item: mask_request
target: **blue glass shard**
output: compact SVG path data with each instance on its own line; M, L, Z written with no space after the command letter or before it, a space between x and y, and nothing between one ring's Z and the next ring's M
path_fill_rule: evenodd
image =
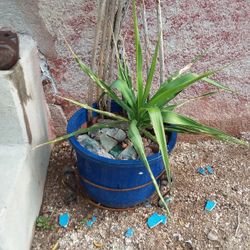
M216 202L211 200L208 200L206 201L205 210L210 211L212 211L215 207L217 203Z
M213 166L209 165L205 167L207 168L206 169L208 173L209 174L213 174L214 172Z
M197 169L197 172L202 175L206 175L206 172L204 168L200 167Z
M66 228L68 226L69 220L69 214L67 213L63 213L65 214L60 214L59 217L59 225L62 227Z
M135 231L131 228L128 228L126 232L125 233L125 237L130 238L133 236L134 232Z
M167 218L165 215L160 215L157 213L155 213L149 217L147 223L147 224L149 228L153 228L159 224L161 223L166 224Z

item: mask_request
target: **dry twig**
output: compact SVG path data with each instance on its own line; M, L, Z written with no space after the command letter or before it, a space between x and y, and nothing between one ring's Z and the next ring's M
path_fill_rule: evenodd
M237 222L237 226L235 232L235 238L237 235L239 230L240 224L240 211L238 210Z

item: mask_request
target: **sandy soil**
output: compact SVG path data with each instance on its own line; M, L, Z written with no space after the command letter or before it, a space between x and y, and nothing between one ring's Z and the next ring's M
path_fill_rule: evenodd
M51 222L54 226L53 230L36 229L31 249L51 249L56 245L55 249L110 249L125 250L141 249L145 250L176 249L225 249L229 250L244 249L250 249L250 168L249 164L250 154L248 148L228 144L216 141L204 141L193 144L187 143L178 143L171 157L171 163L174 176L174 185L172 195L173 200L170 204L172 219L168 221L166 225L161 224L150 230L146 224L147 219L153 212L165 213L156 203L151 206L141 205L132 210L119 212L99 209L87 203L82 196L78 196L77 201L71 202L68 206L64 201L69 191L62 183L63 171L64 167L73 163L70 153L70 148L67 143L55 146L51 158L45 190L43 203L40 214L51 216ZM212 164L215 171L214 175L202 176L196 172L197 167ZM70 215L69 226L65 229L58 225L58 215L67 211ZM207 199L215 200L218 204L212 212L204 212L204 206ZM86 217L93 215L97 216L97 220L90 229L85 225ZM123 235L129 227L133 228L134 234L132 238L127 238Z

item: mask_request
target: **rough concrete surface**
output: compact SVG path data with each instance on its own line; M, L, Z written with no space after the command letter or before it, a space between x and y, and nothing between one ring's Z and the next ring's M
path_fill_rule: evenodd
M249 24L250 16L250 1L240 0L235 1L229 0L212 0L208 1L196 0L173 1L167 0L162 2L162 11L164 35L165 62L166 76L187 64L198 54L207 49L209 54L193 67L199 72L209 68L216 69L228 63L234 63L224 71L218 73L214 78L237 91L237 94L221 93L215 96L189 104L182 109L183 112L211 125L218 126L227 131L237 134L241 131L249 130L249 87L250 77L248 73L250 64L250 28ZM13 0L0 0L0 21L2 27L10 27L22 32L28 32L38 41L38 45L49 60L50 69L56 81L60 94L84 101L87 101L89 81L80 71L68 51L62 38L61 32L72 46L75 51L86 63L90 64L92 47L94 40L94 31L96 23L97 1L85 0L55 1L41 0L28 2ZM149 32L150 47L151 55L157 36L156 25L156 11L155 0L145 0ZM132 69L134 64L133 53L133 35L131 13L131 9L126 17L122 33L126 35L126 47ZM68 118L76 108L64 102L58 101L51 95L50 91L46 89L47 100L51 103L61 105ZM196 95L200 92L207 92L210 88L204 85L197 85L188 89L181 98ZM158 76L156 76L154 87L159 86Z
M181 109L184 113L194 116L204 122L220 127L229 132L238 133L249 129L249 79L248 69L250 65L250 53L249 49L250 37L250 28L248 24L250 16L250 3L242 0L238 1L225 0L221 1L213 0L208 2L200 1L162 1L162 12L163 20L166 75L175 71L191 61L200 51L208 50L208 55L193 68L199 72L209 68L216 69L228 63L233 62L233 64L214 78L236 90L238 94L221 93L213 97L191 103ZM94 30L96 22L96 1L68 1L52 2L48 4L46 0L40 2L40 13L50 33L57 38L56 43L56 50L59 57L51 63L51 69L63 94L85 101L88 94L88 79L80 71L72 60L59 33L60 29L74 49L86 63L90 63L92 46L94 38ZM155 27L156 21L156 10L154 1L145 1L148 20L151 53L157 36ZM123 33L127 35L125 45L130 58L131 68L133 68L133 38L131 12L126 17ZM182 98L196 95L200 92L207 92L210 88L204 85L196 85L186 91ZM66 115L72 113L72 106L63 104ZM156 76L155 87L159 85Z
M101 249L126 250L151 250L169 249L173 250L190 249L202 250L207 249L230 249L250 249L249 192L250 187L249 182L249 149L216 141L201 141L193 144L187 143L178 143L171 157L171 166L174 178L174 182L171 194L172 200L169 206L172 213L172 217L165 226L161 224L152 229L148 228L146 224L148 217L155 212L164 213L162 209L157 206L157 202L152 202L152 206L144 204L134 209L126 211L113 211L98 209L87 202L82 196L78 196L78 202L64 203L69 194L69 189L62 183L63 173L65 166L71 166L74 162L71 157L70 148L67 143L55 146L51 157L43 204L40 215L51 218L49 225L53 226L52 230L37 228L35 234L32 246L32 250L43 250L50 249L54 246L59 250ZM65 212L69 212L70 220L67 228L61 228L58 224L58 215ZM198 167L212 165L215 171L213 175L202 176L196 172ZM205 201L209 199L216 201L217 205L212 212L204 212ZM86 225L86 220L95 215L97 220L90 229ZM134 230L134 235L130 238L123 237L129 227Z
M0 131L1 135L0 144L0 169L1 173L0 178L0 250L11 250L16 249L25 250L29 248L33 233L34 225L35 220L39 211L42 200L44 184L47 172L48 163L50 155L50 148L49 146L33 151L33 147L43 142L48 140L48 125L46 105L41 83L38 53L34 40L28 36L20 36L20 58L17 63L11 70L5 71L0 71Z
M40 51L46 54L47 57L56 58L54 43L54 39L47 30L41 17L39 16L38 1L34 0L25 1L15 0L0 0L0 29L9 29L23 34L27 34L31 36L38 42Z

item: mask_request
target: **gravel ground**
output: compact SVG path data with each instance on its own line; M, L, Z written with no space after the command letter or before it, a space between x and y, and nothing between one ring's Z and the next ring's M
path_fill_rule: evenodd
M250 219L249 215L250 197L250 191L249 150L245 147L228 144L216 141L204 141L193 144L187 143L178 143L171 157L171 163L174 176L174 184L172 194L173 201L169 204L173 219L168 221L166 225L161 224L152 229L148 228L146 224L147 218L154 212L163 213L162 209L154 204L150 207L143 205L139 206L132 210L119 212L99 209L89 204L80 196L67 206L63 200L69 191L62 184L63 169L67 165L73 164L70 155L70 146L66 143L55 146L51 158L45 190L43 203L40 214L49 216L54 226L52 230L36 229L32 245L32 249L60 249L111 249L124 250L143 249L147 250L170 249L233 249L250 249ZM212 164L215 170L213 175L203 176L195 172L197 167ZM70 215L70 222L68 228L61 228L58 224L58 215L67 211ZM215 200L218 204L212 212L204 212L204 206L207 199ZM88 229L85 224L86 218L94 215L98 220ZM129 227L133 228L134 234L131 238L127 238L123 235Z

